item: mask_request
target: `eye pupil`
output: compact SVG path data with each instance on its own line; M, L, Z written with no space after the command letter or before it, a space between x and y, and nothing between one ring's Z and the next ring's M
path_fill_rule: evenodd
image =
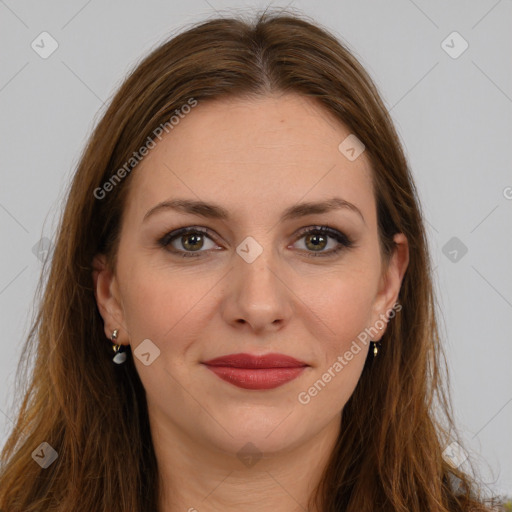
M202 235L196 234L187 234L182 236L182 245L184 249L195 250L201 249L203 244ZM199 244L197 243L201 242L199 247L194 247L194 245ZM189 240L192 239L192 243L188 243L187 240Z
M306 236L306 247L307 245L309 249L310 248L308 242L312 243L313 250L317 250L320 246L320 250L321 249L325 248L325 245L327 241L327 237L321 234L311 234Z

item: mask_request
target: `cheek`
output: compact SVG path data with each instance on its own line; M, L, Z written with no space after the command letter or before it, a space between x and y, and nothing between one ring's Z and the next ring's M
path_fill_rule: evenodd
M211 275L204 274L198 275L182 269L178 271L172 271L167 268L155 268L141 260L137 265L122 267L120 262L119 279L124 285L121 290L125 320L132 341L136 344L146 338L153 340L158 345L163 347L164 341L173 339L172 347L179 348L180 340L182 345L187 344L186 339L190 338L199 327L200 312L208 302L208 292L212 290L218 280Z
M361 335L368 326L368 322L371 316L371 295L363 288L355 289L348 289L340 284L337 294L331 294L324 302L320 309L323 319L329 327L329 336L324 341L325 366L329 367L338 357L349 351L358 352L353 357L365 356L367 349L367 344L361 343ZM359 348L354 348L354 342Z
M310 310L326 325L322 332L328 337L328 345L337 346L352 339L368 326L368 323L371 319L372 307L376 294L378 276L371 265L367 266L362 265L345 266L337 272L333 272L323 275L318 275L313 279L302 281L301 290L301 295Z
M312 378L308 383L304 400L315 397L316 408L329 408L336 404L334 410L340 410L353 393L361 374L368 353L370 337L365 331L370 325L372 314L372 307L378 285L378 260L369 260L362 257L347 262L336 271L318 275L308 283L304 282L303 297L307 297L307 308L310 314L301 315L308 330L315 340L317 361L318 365Z
M200 332L230 291L226 281L221 278L226 269L193 266L176 268L153 263L142 255L135 257L136 249L125 246L118 261L118 272L123 304L124 322L135 345L147 337L162 347L171 338L175 348L184 349L194 337L194 333ZM328 270L304 265L304 268L283 269L283 278L293 291L286 300L294 304L295 318L289 319L292 325L299 319L317 342L322 345L326 363L335 354L342 353L368 324L371 314L371 307L376 287L378 258L370 257L373 252L367 250L364 255L349 255L337 266Z
M330 418L342 410L357 386L368 352L369 338L363 330L369 326L372 300L371 286L360 282L360 286L356 286L349 280L338 279L337 285L330 284L329 291L318 295L315 307L316 315L310 315L310 319L318 315L318 322L329 326L322 330L323 334L316 339L317 347L318 365L308 381L297 397L300 404L311 404L317 416Z

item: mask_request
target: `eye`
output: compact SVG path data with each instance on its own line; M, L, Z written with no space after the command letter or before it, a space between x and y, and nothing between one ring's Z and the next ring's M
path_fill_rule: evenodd
M178 229L168 233L158 240L158 244L170 252L185 257L199 257L212 250L218 250L219 248L214 242L208 228L193 226ZM305 252L307 257L326 257L333 256L346 248L350 248L354 246L354 242L345 234L333 228L326 226L315 226L303 228L299 233L300 236L297 242L304 239L304 248L300 250ZM210 242L210 247L206 242ZM327 248L331 249L326 251Z
M209 230L205 228L192 226L179 229L166 234L165 236L158 240L158 244L170 251L170 252L178 254L183 257L197 257L206 251L200 249L204 248L208 250L213 249L216 245L208 234ZM213 247L207 245L205 246L205 240L206 240L213 244Z
M354 242L345 234L335 229L325 226L314 226L313 228L309 227L301 230L299 240L304 240L304 244L307 257L327 257L335 255L345 248L350 248L354 246ZM330 244L330 250L324 251L324 249L329 247ZM329 239L335 240L329 244Z

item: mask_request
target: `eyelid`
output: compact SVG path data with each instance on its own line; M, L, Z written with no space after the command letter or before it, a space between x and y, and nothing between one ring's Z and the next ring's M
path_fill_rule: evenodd
M337 239L339 238L348 245L352 244L353 242L351 238L343 232L327 224L323 224L321 225L312 225L301 228L294 234L294 237L301 237L305 234L312 232L319 232L328 235L333 238Z
M156 241L161 245L169 245L170 241L183 235L196 232L201 233L207 235L211 238L212 231L208 228L200 226L187 226L175 229L168 232Z
M315 225L302 228L294 235L295 241L292 245L301 239L307 234L320 234L325 235L337 241L337 247L328 251L318 251L320 252L300 250L307 257L323 257L327 258L335 256L342 251L355 247L355 243L354 240L343 232L326 224Z
M292 235L294 239L292 246L309 233L323 234L337 241L338 246L334 249L324 252L320 251L316 253L312 251L298 250L303 253L308 257L326 257L333 256L344 249L348 249L355 246L355 242L343 232L326 224L320 225L313 225L302 227ZM169 249L170 243L174 240L191 233L200 233L205 235L216 244L216 236L213 231L206 227L202 226L191 225L175 229L168 232L157 240L158 245L176 255L197 257L203 254L209 255L213 251L219 249L213 249L193 251L185 251L173 249Z

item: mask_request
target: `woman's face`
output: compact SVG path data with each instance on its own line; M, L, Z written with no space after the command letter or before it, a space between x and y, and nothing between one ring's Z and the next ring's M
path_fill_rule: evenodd
M378 240L376 210L369 163L365 153L354 159L351 151L342 153L339 146L351 133L312 100L294 94L249 100L237 99L200 103L132 170L129 194L124 213L115 274L109 272L102 257L97 258L96 295L104 320L106 335L119 328L119 342L131 345L137 370L145 388L152 427L181 439L234 454L250 441L261 453L292 449L330 429L338 429L341 412L359 380L369 345L361 342L365 328L383 325L382 318L394 306L408 259L404 235L396 236L400 249L387 267L383 267ZM263 363L261 369L216 368L203 363L222 356L241 353L250 355L281 354L295 358L305 366L293 369L267 369L276 361ZM179 201L212 205L172 208L170 202ZM174 233L183 227L199 230L188 234ZM386 326L366 340L380 339ZM333 208L312 206L328 202ZM326 226L327 232L313 231Z

